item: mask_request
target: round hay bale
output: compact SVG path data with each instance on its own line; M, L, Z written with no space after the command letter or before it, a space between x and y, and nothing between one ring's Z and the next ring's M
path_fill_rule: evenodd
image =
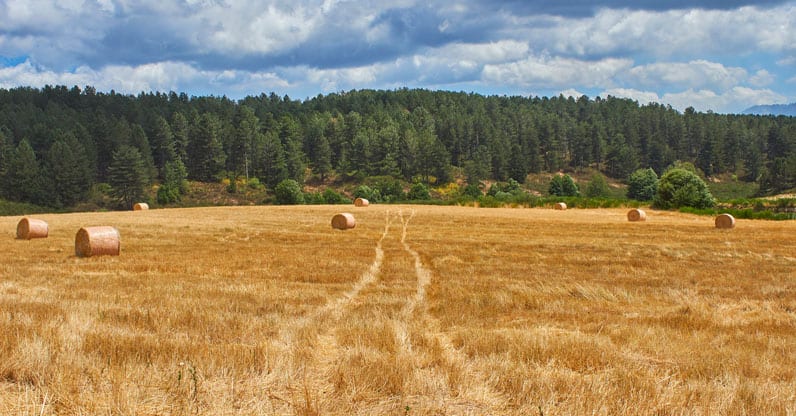
M24 217L19 222L17 228L17 239L24 239L29 240L35 238L48 238L48 224L42 220Z
M567 208L567 207L566 203L562 202L561 202L554 204L554 209L557 210L566 210Z
M118 256L120 253L120 234L116 228L109 226L97 226L93 227L85 227L80 229L77 233L75 239L75 254L79 257L88 257L104 255Z
M732 215L728 214L719 214L715 219L715 224L716 228L723 229L731 229L735 227L735 219Z
M356 222L354 216L349 213L341 213L335 215L332 219L331 223L333 228L342 230L354 228L356 226Z
M631 209L627 214L628 221L632 222L645 221L646 219L646 212L640 209Z
M133 210L136 211L147 210L149 209L149 205L146 203L137 203L133 206Z
M367 199L363 198L356 198L354 202L354 205L357 207L365 207L369 206L369 202Z

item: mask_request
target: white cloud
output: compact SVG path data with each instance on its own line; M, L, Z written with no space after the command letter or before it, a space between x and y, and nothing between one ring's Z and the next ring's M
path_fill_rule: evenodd
M615 76L631 68L633 62L629 59L608 58L596 61L586 61L567 58L546 56L531 56L523 60L503 64L491 65L485 65L482 79L486 82L493 84L507 84L524 87L547 87L547 88L580 86L587 87L603 87L615 84Z
M731 10L682 9L661 12L614 9L603 9L592 17L577 19L554 18L547 21L553 28L541 26L529 29L529 35L541 45L549 45L551 51L580 56L588 56L635 52L640 52L660 58L666 58L685 54L694 56L708 52L743 55L762 51L776 52L793 51L796 46L796 5L792 3L774 8L763 8L747 7Z
M450 60L468 60L484 64L503 63L509 61L513 61L525 58L528 54L530 50L529 45L525 42L513 40L502 40L498 41L485 43L458 43L447 45L443 47L435 49L432 53L427 54L428 58L438 57Z
M622 88L611 88L603 91L600 95L604 97L611 96L621 98L628 98L636 101L643 105L651 103L659 103L662 101L656 92L644 91L634 89Z
M766 70L762 69L756 72L751 78L750 76L749 82L752 86L759 87L763 87L772 84L775 80L775 76Z
M320 86L319 90L326 93L349 89L358 86L370 85L377 81L377 76L380 70L376 65L369 67L319 70L317 69L307 69L307 72L303 75L309 83Z
M721 64L704 60L696 60L687 63L665 62L638 66L631 69L628 74L632 82L642 86L655 87L667 86L671 88L705 88L725 90L744 82L748 75L746 69L735 67L727 67Z
M299 6L286 8L269 5L265 8L257 7L260 2L250 2L236 3L230 6L216 6L205 9L192 19L196 27L207 27L209 31L199 38L199 42L206 42L204 46L215 52L239 54L256 53L275 53L295 47L305 41L314 30L321 13L321 9L310 9ZM200 26L199 22L207 22Z
M710 90L695 90L691 89L676 93L668 93L663 95L661 101L668 104L681 111L690 106L700 111L711 110L722 113L737 113L753 105L766 104L787 103L786 97L768 89L754 89L746 87L735 87L721 94Z
M560 91L560 93L559 94L565 97L572 97L577 99L584 95L586 95L575 89L565 89L567 90Z
M136 94L142 91L181 91L206 88L207 85L212 85L223 91L232 91L249 94L255 91L264 91L288 87L289 83L274 73L267 72L261 73L228 70L222 71L203 71L185 63L173 62L165 62L133 66L109 66L97 71L83 65L72 72L59 73L37 67L27 61L16 66L0 68L0 88L11 88L21 85L40 87L47 85L85 86L90 85L101 91L114 90L121 93Z

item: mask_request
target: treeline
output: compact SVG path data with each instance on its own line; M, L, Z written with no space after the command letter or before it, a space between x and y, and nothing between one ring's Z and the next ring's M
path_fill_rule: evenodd
M633 100L616 98L512 97L407 89L388 91L363 90L323 95L301 101L270 93L235 101L222 97L190 97L183 93L142 93L137 96L99 92L91 87L46 86L42 89L28 88L0 89L0 198L57 207L73 205L85 200L94 186L110 188L122 205L136 197L136 189L158 183L178 198L183 180L216 181L226 178L255 178L272 189L284 179L324 181L332 177L355 181L371 176L389 176L409 181L441 184L453 179L453 172L462 172L470 185L486 179L523 181L529 173L567 171L593 167L611 178L624 179L637 169L650 167L659 174L675 161L691 162L708 177L729 174L740 180L760 183L761 193L769 194L796 187L796 118L700 113L688 108L683 114L663 104L640 105Z

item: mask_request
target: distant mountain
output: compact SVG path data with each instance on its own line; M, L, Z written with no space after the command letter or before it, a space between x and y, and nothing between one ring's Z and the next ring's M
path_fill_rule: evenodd
M789 104L783 104L763 105L759 105L751 107L747 109L742 112L743 114L760 115L775 115L796 116L796 103Z

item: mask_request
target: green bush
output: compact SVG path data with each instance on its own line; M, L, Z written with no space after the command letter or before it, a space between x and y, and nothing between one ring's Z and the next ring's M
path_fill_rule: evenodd
M477 185L469 184L464 188L463 192L462 190L462 195L473 199L476 199L482 196L483 194L481 190Z
M657 192L655 196L653 205L657 208L666 209L685 207L702 208L709 208L715 206L715 201L704 181L695 173L681 168L675 168L667 171L659 180Z
M327 204L337 204L350 203L351 201L346 198L341 194L330 188L327 188L322 194L324 202Z
M607 198L611 195L610 188L606 179L601 173L597 173L593 175L591 180L586 189L585 194L587 197L594 198Z
M406 197L410 200L427 200L432 199L429 192L429 188L425 184L421 183L414 183L410 189Z
M505 193L514 194L522 191L520 184L515 179L510 178L507 182L497 182L491 185L486 195L495 196L499 193Z
M375 176L366 178L364 185L370 186L373 189L379 191L379 199L373 199L362 196L365 198L375 202L383 202L398 201L406 199L406 196L403 191L403 188L400 181L391 176Z
M653 200L657 192L658 182L658 177L654 170L650 168L645 169L639 169L632 173L628 179L627 198L639 201L649 201Z
M164 205L180 201L181 195L179 189L175 187L170 185L164 184L158 188L157 195L157 202L162 205Z
M574 180L568 175L556 175L551 179L548 192L551 196L578 196L580 195L578 187L574 182Z
M318 192L308 192L303 194L303 203L311 205L319 205L326 204L322 193Z
M287 205L304 204L304 195L298 182L292 179L285 179L276 186L275 191L276 203L283 205Z
M381 192L377 189L372 188L366 185L359 185L353 193L353 198L363 198L375 203L382 202Z
M261 183L259 179L255 177L253 177L248 180L247 184L249 188L257 190L261 190L265 188L265 186Z

